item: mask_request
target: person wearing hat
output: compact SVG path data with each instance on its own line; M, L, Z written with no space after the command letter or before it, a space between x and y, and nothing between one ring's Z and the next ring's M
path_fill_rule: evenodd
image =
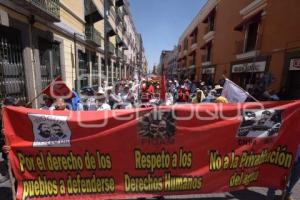
M124 89L121 96L122 100L123 103L122 108L127 109L133 108L132 107L132 106L134 102L134 96L131 94L129 86L130 85L126 85L125 84Z
M111 110L111 106L110 105L106 103L105 91L101 88L96 92L96 99L97 111Z
M218 97L222 95L221 94L223 89L224 88L219 85L215 85L214 89L216 92L216 94Z
M197 104L200 103L204 100L205 96L203 92L203 91L198 88L196 90L196 95L193 99L192 97L192 102L193 104Z

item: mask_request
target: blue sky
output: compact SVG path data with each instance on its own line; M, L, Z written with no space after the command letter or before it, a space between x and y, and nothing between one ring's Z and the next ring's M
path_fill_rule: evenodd
M149 68L152 69L153 65L158 63L160 54L162 50L168 50L173 48L177 43L179 38L184 31L187 27L192 21L206 1L207 0L129 0L130 6L134 21L137 31L141 33L143 38L146 55L148 60Z

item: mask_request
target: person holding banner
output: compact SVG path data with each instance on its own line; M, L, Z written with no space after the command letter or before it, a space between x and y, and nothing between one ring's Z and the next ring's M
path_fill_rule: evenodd
M288 182L287 186L283 195L284 199L287 200L294 200L292 197L292 191L294 187L300 178L300 146L299 144L295 162L290 172L290 178ZM268 200L275 200L275 189L270 187L267 193Z
M62 98L57 98L55 102L50 108L49 110L61 110L59 111L67 110L67 106L64 99Z

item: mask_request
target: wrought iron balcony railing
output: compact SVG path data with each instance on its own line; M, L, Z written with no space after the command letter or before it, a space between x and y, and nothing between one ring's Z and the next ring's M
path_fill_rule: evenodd
M115 47L113 43L109 42L109 53L114 54L115 52Z
M116 48L116 53L118 58L123 58L123 53L120 49Z
M58 0L13 0L14 2L18 4L24 8L29 10L34 13L47 20L54 21L60 21L60 1Z
M86 25L85 30L86 40L91 42L98 46L101 46L101 38L102 40L101 33L98 31L97 31L93 25Z

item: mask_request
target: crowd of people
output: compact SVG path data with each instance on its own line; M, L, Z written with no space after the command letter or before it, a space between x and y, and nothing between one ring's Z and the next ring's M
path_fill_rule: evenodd
M171 80L166 81L165 87L160 81L149 79L143 79L138 83L135 81L129 81L127 80L119 81L113 86L99 87L97 91L92 88L88 88L80 94L73 91L73 99L66 99L58 98L54 99L46 95L43 96L43 102L41 105L40 109L47 110L66 110L66 109L78 111L98 111L120 109L125 109L163 105L169 105L189 103L197 104L198 103L229 103L226 98L221 96L222 92L222 85L217 85L213 86L204 84L205 82L198 83L187 80L183 81ZM161 91L164 86L165 96L162 98L162 92Z
M213 103L229 103L227 99L222 95L223 85L226 80L214 85L210 85L203 82L190 81L189 79L179 81L175 79L163 81L156 79L147 78L140 81L123 80L118 82L112 86L107 86L105 83L96 90L92 88L88 88L83 91L73 92L72 98L68 99L65 99L61 97L55 98L45 95L43 95L43 102L38 109L45 110L62 110L85 111L102 111L119 109L142 108L161 105L188 104ZM1 164L0 177L0 183L8 179L7 155L5 154L11 149L5 145L3 134L1 134L0 140L0 144L5 165ZM265 91L257 91L257 95L253 94L258 100L278 100L282 98L273 91L263 90ZM300 156L293 169L292 180L287 189L288 197L290 197L292 188L299 179L300 161ZM1 107L9 105L17 106L20 105L16 98L8 97L3 100ZM275 193L275 189L270 189L268 195L272 200ZM250 98L245 101L254 101Z

